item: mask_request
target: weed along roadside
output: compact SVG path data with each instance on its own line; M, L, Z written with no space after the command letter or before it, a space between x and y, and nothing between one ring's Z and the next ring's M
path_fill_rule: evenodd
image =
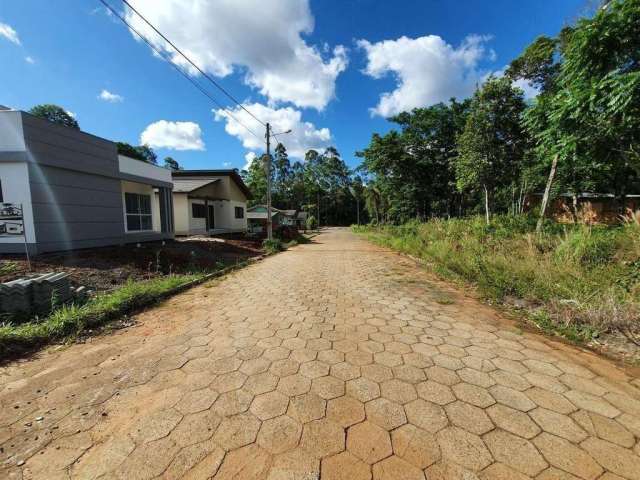
M53 311L46 319L14 325L9 324L0 326L0 362L26 354L51 343L69 341L94 329L100 330L111 322L126 315L136 313L169 297L206 282L225 275L261 259L265 256L258 256L212 272L174 275L137 282L130 281L114 291L99 294L81 305L72 304L63 306Z
M442 278L475 286L479 294L488 301L498 303L514 311L529 324L550 334L557 335L579 344L593 347L602 352L635 363L640 360L640 334L638 321L640 309L640 226L634 222L616 227L548 224L540 235L535 235L535 220L527 217L497 216L488 227L481 218L434 220L425 223L413 222L402 225L354 227L355 231L374 243L403 253L417 260Z

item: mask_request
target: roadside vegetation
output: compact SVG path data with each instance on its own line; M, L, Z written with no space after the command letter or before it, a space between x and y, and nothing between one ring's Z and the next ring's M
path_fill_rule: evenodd
M129 281L118 289L96 295L83 304L64 305L55 310L46 319L19 324L5 324L0 327L0 359L4 359L50 342L76 336L92 328L98 328L107 322L134 310L150 305L179 288L203 278L205 274L173 275L142 281Z
M637 200L640 188L640 0L614 0L601 3L593 14L564 27L555 37L539 36L500 75L491 76L478 87L472 98L441 103L399 114L389 119L398 127L383 134L374 133L369 144L360 152L364 202L370 226L355 229L374 241L422 259L441 276L475 284L484 297L520 306L538 326L584 342L604 332L620 332L638 347L640 343L640 205ZM556 224L550 217L566 222Z
M591 18L584 18L566 27L555 37L540 36L510 63L503 76L491 76L479 87L471 99L455 100L401 113L389 119L398 127L384 134L374 133L368 146L356 154L363 160L359 171L365 182L364 197L369 219L378 223L401 223L418 218L424 220L436 217L461 217L481 214L489 224L492 216L507 213L518 214L538 206L538 217L543 218L553 200L563 198L574 222L579 221L580 198L586 193L599 198L608 197L620 216L634 204L628 195L640 193L640 0L613 0L603 4ZM536 96L527 95L517 85L524 85Z
M442 278L474 284L485 298L523 309L530 320L544 330L558 333L574 341L587 341L604 332L618 331L640 347L640 222L632 219L618 227L575 225L561 225L547 221L542 232L535 234L536 218L529 216L494 216L489 226L481 215L465 219L435 220L423 223L415 221L400 225L354 227L355 231L365 235L371 241L418 258Z

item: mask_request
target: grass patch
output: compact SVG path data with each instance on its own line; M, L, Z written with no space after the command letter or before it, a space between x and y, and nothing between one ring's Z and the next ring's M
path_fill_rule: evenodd
M19 270L19 266L16 262L10 261L0 261L0 275L7 275L15 272Z
M203 278L205 274L192 274L188 275L171 275L146 281L138 282L131 281L116 290L104 294L100 294L81 305L72 304L63 306L56 310L48 317L42 321L26 323L17 325L7 324L0 326L0 360L15 355L53 341L60 340L76 335L88 328L100 326L106 322L133 310L153 303L176 289L189 283Z
M298 234L296 237L291 239L287 241L279 238L273 238L272 240L266 239L263 242L263 247L266 253L266 254L270 255L287 250L289 248L296 246L300 244L306 244L311 243L311 240L306 236L302 234Z
M281 240L277 238L271 239L265 239L262 244L266 254L271 255L285 250L285 244Z
M434 220L425 223L413 222L397 226L360 226L352 229L375 243L419 258L437 274L447 279L474 284L485 298L500 302L510 297L524 300L529 307L531 320L542 329L555 332L574 341L587 341L602 332L616 330L622 332L634 343L640 342L640 225L632 223L614 227L603 226L561 225L549 222L541 234L535 235L535 219L525 216L496 216L488 226L482 218Z

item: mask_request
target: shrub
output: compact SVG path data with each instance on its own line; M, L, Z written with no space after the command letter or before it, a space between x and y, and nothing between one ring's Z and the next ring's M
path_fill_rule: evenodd
M270 240L266 238L263 242L263 247L267 254L274 254L280 252L284 250L284 245L280 239L275 238Z
M617 243L615 232L610 230L601 228L595 229L582 226L566 234L555 250L555 256L558 261L563 262L572 262L586 266L594 266L608 263L612 260L616 251Z
M317 229L317 220L313 215L309 215L306 220L306 226L307 230L314 230L316 227Z

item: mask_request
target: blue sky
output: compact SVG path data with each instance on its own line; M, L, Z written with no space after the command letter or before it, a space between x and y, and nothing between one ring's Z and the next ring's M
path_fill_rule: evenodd
M257 116L281 129L294 128L292 135L280 137L295 157L308 148L335 145L353 168L358 162L353 153L367 144L373 131L384 132L393 126L384 117L406 108L421 107L453 95L464 96L490 72L498 72L539 34L553 35L587 11L589 0L459 0L455 1L311 0L235 0L136 0L131 2ZM114 17L106 14L98 0L26 0L0 2L0 104L26 110L37 103L56 103L74 113L83 130L110 139L139 144L142 138L152 144L161 158L171 154L186 168L242 168L248 152L261 153L261 144L236 123L211 111L217 107L165 62L157 58ZM235 107L211 85L202 83L224 106ZM236 110L236 117L257 131L258 127L244 112ZM164 45L147 29L143 30L160 49ZM141 22L130 10L124 14L143 29ZM121 0L108 0L118 11L123 11Z

